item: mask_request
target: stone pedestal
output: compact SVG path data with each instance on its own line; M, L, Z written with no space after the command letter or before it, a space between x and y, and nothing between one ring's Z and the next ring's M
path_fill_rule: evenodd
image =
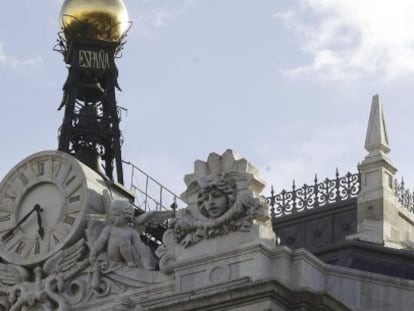
M274 233L272 229L270 221L263 223L254 223L249 232L238 232L212 239L204 240L187 249L180 245L175 244L174 251L175 260L174 265L168 268L174 271L177 291L185 291L214 285L239 279L243 277L248 277L253 280L264 279L268 278L268 272L265 267L266 256L263 254L265 248L272 248L275 244Z

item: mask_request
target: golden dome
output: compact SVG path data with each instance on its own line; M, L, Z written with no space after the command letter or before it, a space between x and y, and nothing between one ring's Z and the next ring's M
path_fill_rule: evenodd
M60 24L65 36L66 40L70 40L74 37L80 37L98 40L109 41L115 42L120 40L129 28L129 22L128 13L125 5L122 0L64 0L60 14Z

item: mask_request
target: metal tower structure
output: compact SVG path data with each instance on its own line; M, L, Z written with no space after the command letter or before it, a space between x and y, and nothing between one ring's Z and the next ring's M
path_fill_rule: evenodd
M63 31L60 35L55 50L63 54L65 62L68 66L68 76L63 88L63 98L59 110L64 109L64 117L59 132L59 141L58 150L71 154L101 174L101 165L104 170L104 174L112 180L124 184L121 149L120 115L116 100L116 89L120 90L117 80L118 72L114 59L119 55L124 43L121 36L116 40L112 40L114 36L102 37L102 28L96 28L96 23L90 18L84 22L72 16L65 16L66 20L77 21L71 23L71 27L63 25ZM113 175L116 168L116 181ZM107 31L111 35L110 25Z

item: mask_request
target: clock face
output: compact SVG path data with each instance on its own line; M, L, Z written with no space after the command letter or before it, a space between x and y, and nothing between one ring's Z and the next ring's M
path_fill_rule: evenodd
M43 261L66 245L82 228L87 196L86 178L78 161L70 155L55 151L49 151L32 155L15 166L0 184L0 256L10 262L22 265L32 265Z

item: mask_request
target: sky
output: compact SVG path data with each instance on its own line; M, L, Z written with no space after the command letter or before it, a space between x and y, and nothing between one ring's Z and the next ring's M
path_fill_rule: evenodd
M409 0L173 0L125 0L133 26L128 33L122 58L117 61L121 91L117 96L118 104L126 109L121 124L124 141L122 148L123 159L132 162L179 195L186 189L182 176L193 172L193 162L198 159L205 161L211 152L222 154L227 149L232 149L255 165L268 185L263 194L268 196L270 184L277 191L290 188L293 178L298 186L312 182L316 172L320 179L333 178L337 167L341 175L357 171L357 165L366 155L364 143L372 96L379 93L383 105L391 149L390 158L398 170L397 178L404 176L407 185L414 185L413 149L412 143L414 104L414 2ZM20 0L5 2L0 13L0 138L2 145L0 176L4 176L20 160L38 151L57 149L57 132L63 117L63 111L56 111L62 99L62 88L67 72L62 56L53 50L59 29L58 16L63 0Z

